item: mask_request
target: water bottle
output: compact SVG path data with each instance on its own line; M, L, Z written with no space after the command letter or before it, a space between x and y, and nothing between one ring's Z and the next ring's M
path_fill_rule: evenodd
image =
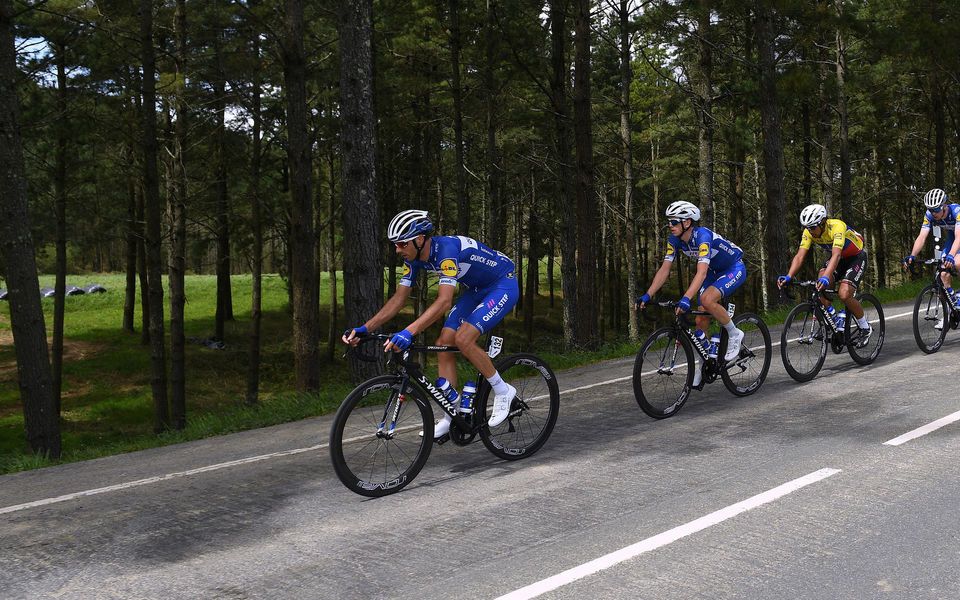
M455 388L444 378L440 376L435 383L436 387L441 391L451 404L457 407L459 394Z
M832 305L826 307L826 311L829 316L831 317L835 324L838 324L838 317L837 313Z
M695 330L695 337L699 343L702 349L708 350L708 344L705 333L699 328Z
M464 385L461 397L459 411L462 413L470 413L472 410L472 405L473 399L476 393L476 386L473 381L469 381Z
M837 325L839 329L843 329L845 325L846 314L845 310L840 310L836 315L836 319Z
M708 352L708 356L711 358L715 358L717 357L720 340L720 336L717 332L711 336L710 340L710 344Z

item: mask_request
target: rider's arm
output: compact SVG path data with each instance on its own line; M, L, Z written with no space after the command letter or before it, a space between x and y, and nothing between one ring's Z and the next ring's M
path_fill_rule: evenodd
M921 229L921 230L916 239L910 254L913 256L917 256L922 249L925 243L930 231L929 229ZM960 237L957 237L958 241L960 241ZM956 241L955 244L956 248Z
M395 293L373 317L364 324L369 331L373 331L397 315L404 306L412 291L412 287L404 285L399 285Z
M791 278L794 276L801 266L809 249L800 247L792 260L791 265L786 275Z
M673 261L668 260L664 260L655 275L651 284L646 293L646 294L652 298L664 284L669 276L670 271L672 267ZM643 303L641 303L641 308L643 307Z
M705 262L698 262L696 272L684 296L690 299L694 299L699 291L706 277L709 266L709 263Z
M842 253L842 247L832 246L831 256L824 270L824 276L830 277L836 270L838 264Z
M949 254L955 257L960 250L960 235L955 235L955 239L952 246L949 250Z
M450 310L453 302L453 296L457 286L453 285L439 284L437 298L416 320L405 328L413 335L418 334L428 327L440 317Z

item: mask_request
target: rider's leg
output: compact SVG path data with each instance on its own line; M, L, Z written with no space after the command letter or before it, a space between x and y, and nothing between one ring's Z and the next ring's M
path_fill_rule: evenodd
M864 311L860 302L855 296L856 292L856 288L846 281L842 281L839 287L838 293L840 298L844 303L848 311L858 321L864 317Z
M456 355L452 352L439 352L437 355L439 376L444 377L452 386L457 387ZM450 346L455 344L455 340L456 330L446 326L442 328L440 336L437 338L436 345Z

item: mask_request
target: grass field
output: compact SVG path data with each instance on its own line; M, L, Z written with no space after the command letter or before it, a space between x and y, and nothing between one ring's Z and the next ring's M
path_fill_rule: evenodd
M313 396L294 392L292 323L285 280L275 274L263 277L261 405L248 408L243 401L246 387L251 276L232 277L235 320L226 324L224 350L213 350L195 341L213 336L216 289L216 278L210 274L186 277L187 429L158 435L153 434L149 350L141 340L139 298L136 313L137 334L121 331L125 276L118 274L69 276L66 283L79 286L96 283L108 288L105 294L71 296L66 299L62 415L63 456L59 462L68 462L147 448L291 421L334 411L352 387L339 343L332 361L321 360L321 390ZM0 305L0 474L49 465L54 463L30 453L25 440L8 306L4 301ZM536 299L534 349L557 370L633 354L638 345L612 333L599 352L562 352L562 311L559 299L551 308L547 296ZM522 321L511 314L497 330L506 339L505 354L522 348ZM926 280L878 292L884 302L914 296ZM321 340L327 340L329 288L325 278L321 283ZM52 330L53 298L42 299L49 334ZM770 324L782 322L786 309L764 316ZM469 364L460 360L461 380L471 376ZM410 308L397 319L401 326L411 320ZM53 285L53 276L41 276L40 285ZM321 355L326 355L326 343L320 342ZM337 323L335 331L341 332L347 324ZM428 340L436 336L436 328L428 333Z

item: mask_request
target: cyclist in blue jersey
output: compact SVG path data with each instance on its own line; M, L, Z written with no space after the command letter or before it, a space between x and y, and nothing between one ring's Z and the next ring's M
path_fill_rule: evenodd
M746 280L746 270L742 258L743 252L739 247L708 228L694 226L701 216L697 206L685 201L676 201L665 209L671 233L667 241L667 253L647 292L635 301L635 308L643 308L650 299L666 282L677 254L681 253L697 260L696 272L686 292L679 302L677 312L685 312L691 308L691 300L698 293L700 310L705 310L728 331L728 346L724 358L726 362L735 359L739 353L744 334L733 322L725 307L720 304L721 299L728 296ZM696 317L698 339L708 329L710 316L700 315ZM699 367L695 373L694 386L698 385L702 375Z
M952 273L957 254L960 250L960 236L956 235L957 222L960 217L960 205L947 203L947 194L941 189L933 188L926 193L923 199L923 203L926 209L920 231L911 250L911 254L903 259L904 269L908 268L923 247L932 228L936 226L947 231L942 247L943 251L942 258L943 266L951 270L941 272L941 278L954 304L960 309L960 298L951 287ZM942 330L943 324L942 317L935 327Z
M416 278L421 270L439 275L438 297L418 318L401 331L394 334L384 346L385 351L399 351L409 347L414 336L423 331L449 310L436 345L456 345L490 384L495 396L492 414L487 424L491 427L498 425L507 418L516 389L501 378L486 351L477 344L479 336L492 328L508 314L519 298L519 288L514 272L514 264L507 256L465 236L430 236L433 224L425 210L405 210L396 215L388 225L387 238L395 244L395 250L404 260L403 274L395 293L375 315L362 325L345 331L342 339L345 343L356 344L355 334L374 330L398 314L409 297ZM453 353L438 353L438 372L454 386L457 382L456 359ZM449 414L436 423L434 435L438 438L448 433L451 421ZM465 288L454 305L453 298L458 282Z

